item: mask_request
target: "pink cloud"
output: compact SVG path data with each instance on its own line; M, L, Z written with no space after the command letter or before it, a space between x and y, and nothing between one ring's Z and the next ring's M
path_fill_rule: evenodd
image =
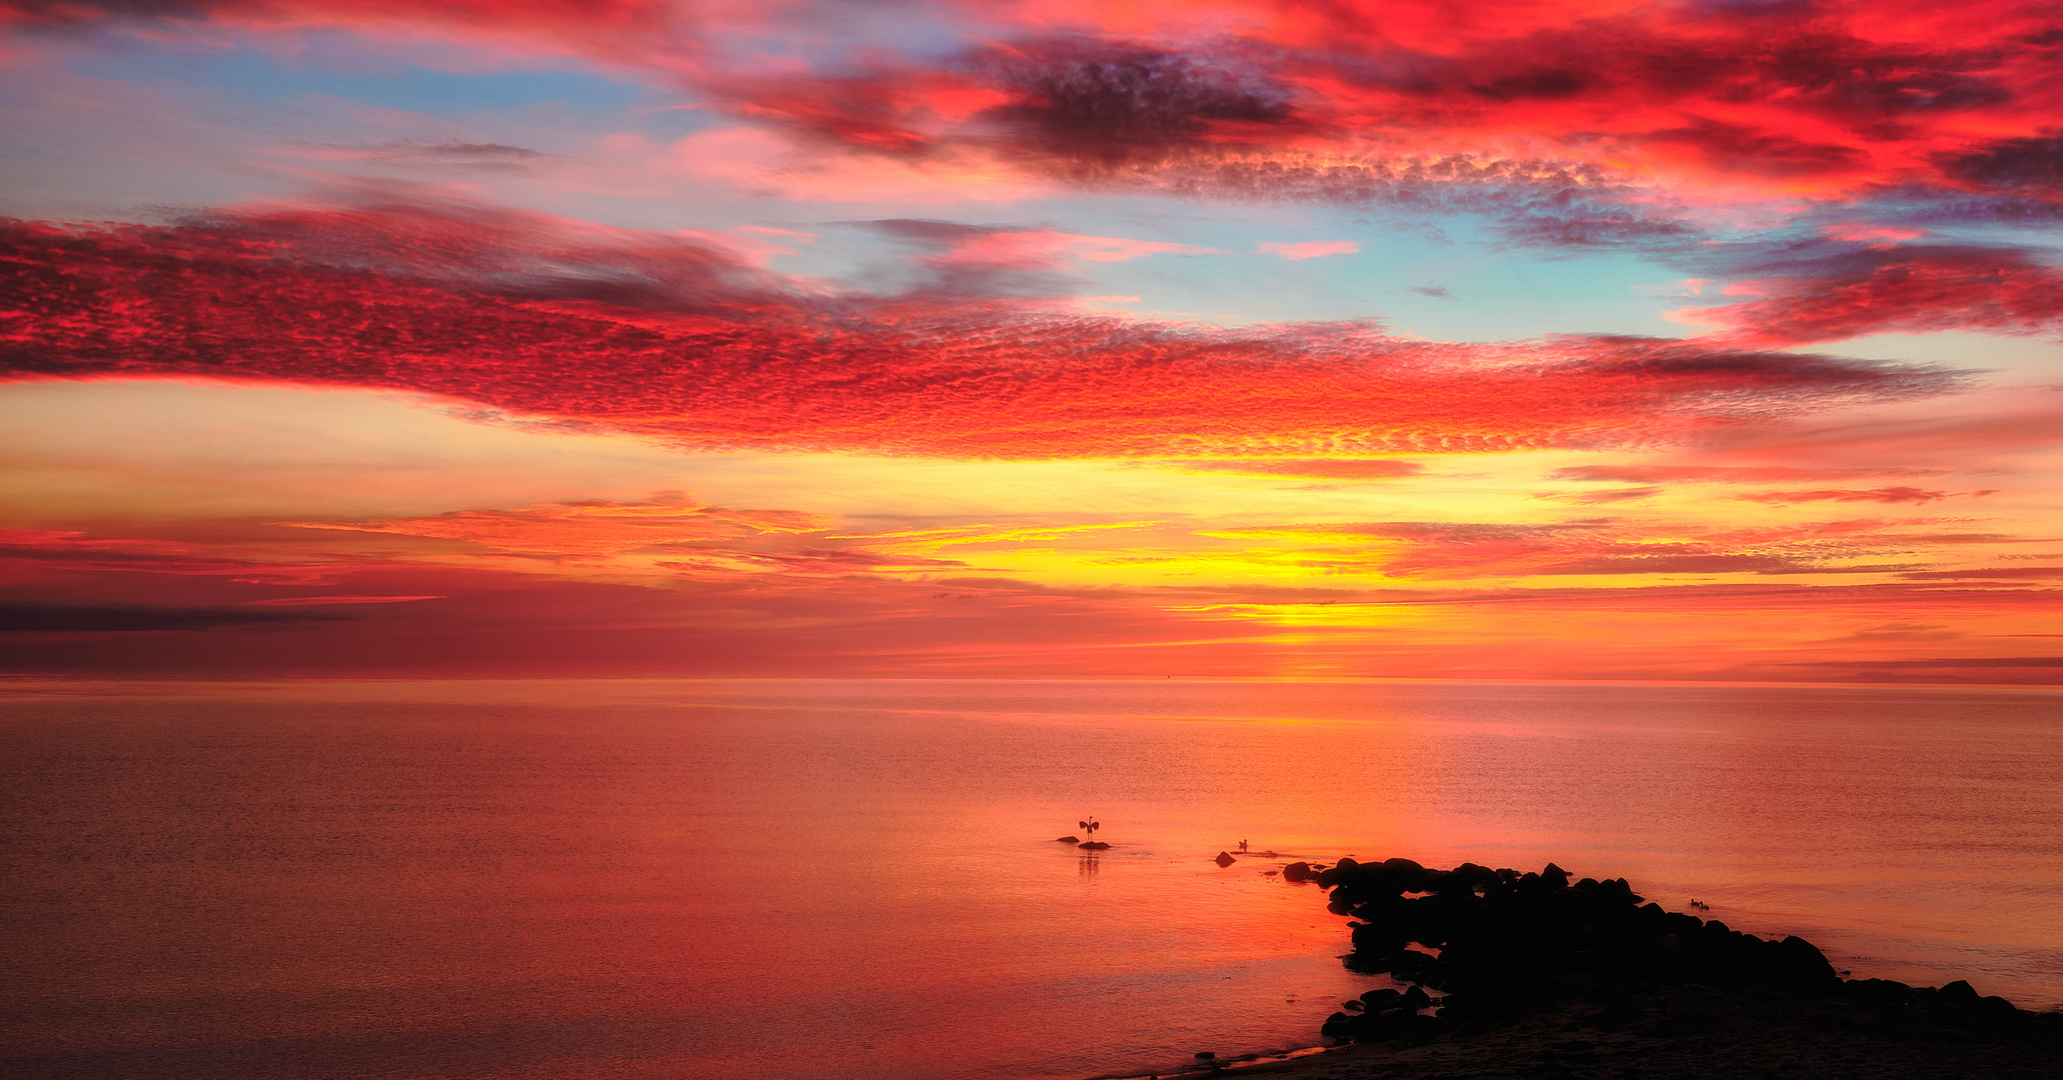
M1066 233L1053 230L1018 231L982 233L971 236L949 253L938 257L938 261L1006 265L1047 265L1061 259L1072 258L1095 262L1121 262L1158 254L1194 255L1224 255L1224 250L1187 244Z
M1258 244L1258 252L1277 255L1288 260L1295 261L1334 255L1359 253L1361 249L1358 243L1350 240L1317 241L1290 243L1262 242Z
M1878 242L1911 240L1925 237L1929 231L1923 228L1896 227L1876 225L1865 222L1841 222L1826 226L1822 232L1831 239L1848 242Z

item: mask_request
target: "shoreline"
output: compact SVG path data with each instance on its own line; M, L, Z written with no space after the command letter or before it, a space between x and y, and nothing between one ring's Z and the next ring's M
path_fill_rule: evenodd
M1552 863L1536 874L1464 864L1452 870L1430 870L1403 858L1365 865L1347 857L1331 867L1294 863L1283 874L1330 889L1328 910L1348 917L1353 950L1341 959L1350 970L1385 974L1406 991L1372 990L1326 1019L1319 1032L1331 1045L1207 1060L1160 1073L1109 1075L1096 1080L1179 1080L1213 1076L1282 1075L1318 1080L1546 1078L1692 1080L1705 1077L1792 1078L2052 1077L2063 1068L2063 1010L2034 1012L1977 992L1960 979L1939 987L1917 987L1882 979L1843 979L1815 946L1795 936L1770 941L1642 900L1623 879L1575 882Z
M1475 1037L1339 1045L1291 1058L1237 1063L1128 1077L1122 1080L1191 1080L1202 1077L1278 1076L1314 1080L1438 1080L1528 1078L1694 1080L1705 1077L1780 1078L1907 1078L1974 1077L2045 1078L2055 1076L2063 1056L2063 1013L2022 1013L2016 1023L1986 1030L1927 1025L1908 1026L1860 1005L1786 993L1732 993L1698 985L1681 994L1659 985L1644 1000L1650 1021L1615 1031L1600 1028L1580 1005L1539 1014Z

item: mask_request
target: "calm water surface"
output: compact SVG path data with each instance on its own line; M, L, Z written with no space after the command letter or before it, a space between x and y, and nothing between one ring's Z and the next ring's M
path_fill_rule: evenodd
M1737 929L1804 934L1853 972L1931 984L1958 977L2036 1008L2063 1002L2063 695L2055 691L1201 682L873 682L334 684L186 687L28 684L0 688L0 942L8 957L0 1042L10 1076L158 1078L1064 1078L1170 1069L1206 1049L1224 1056L1308 1045L1336 1001L1382 982L1340 969L1347 935L1317 890L1265 875L1291 857L1394 856L1630 877L1637 890L1679 911L1695 896ZM1094 858L1052 840L1095 813L1112 848ZM1209 858L1242 840L1283 854L1219 868Z

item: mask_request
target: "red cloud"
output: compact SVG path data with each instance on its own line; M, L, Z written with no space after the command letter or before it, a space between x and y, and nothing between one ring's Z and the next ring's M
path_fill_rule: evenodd
M1036 311L1016 303L924 296L836 300L796 291L724 253L681 237L631 233L471 207L395 207L261 212L175 228L8 226L0 237L11 271L0 291L0 365L14 377L203 377L407 389L710 445L1014 457L1392 453L1646 444L1710 425L1841 402L1943 392L1955 378L1936 369L1633 338L1576 336L1487 346L1388 338L1367 324L1304 324L1238 331Z
M1958 330L2010 334L2038 334L2063 328L2063 274L2017 249L1890 248L1844 260L1820 275L1765 279L1752 283L1760 298L1736 305L1679 311L1676 317L1729 330L1736 339L1753 344L1794 344L1841 340L1874 333Z
M897 53L888 34L854 35L865 47L826 42L824 4L804 2L719 9L649 0L506 4L486 0L10 0L0 19L30 26L82 27L151 19L159 36L191 24L275 28L321 27L481 38L545 53L580 52L615 66L638 65L747 121L781 126L821 145L883 155L973 154L1084 184L1127 182L1263 198L1364 198L1385 190L1359 176L1462 160L1498 167L1555 148L1556 167L1607 165L1631 178L1742 187L1765 194L1857 194L1909 182L2056 197L2057 40L2053 12L2013 0L1982 0L1951 6L1912 0L1869 3L1713 4L1514 2L1488 8L1422 3L1149 0L1117 6L1043 2L1003 6L966 0L930 8L838 9L837 20L929 18L934 29ZM807 37L808 49L764 50L764 41Z

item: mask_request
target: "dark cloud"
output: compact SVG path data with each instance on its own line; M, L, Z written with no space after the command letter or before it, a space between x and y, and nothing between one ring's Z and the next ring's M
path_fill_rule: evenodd
M1225 149L1246 142L1275 140L1308 128L1292 107L1290 91L1252 63L1229 53L1206 58L1141 48L1129 49L1092 41L1063 40L1016 45L1007 53L992 54L973 65L994 84L1008 88L1018 100L989 110L984 118L1010 135L1014 153L1076 173L1097 174L1125 167L1163 163L1184 153Z
M1774 178L1814 175L1856 169L1869 160L1862 152L1841 144L1809 141L1773 130L1700 118L1685 126L1648 134L1643 141L1665 147L1681 147L1697 154L1705 168L1720 173L1744 172Z
M1704 237L1701 229L1682 219L1677 208L1594 167L1546 160L1488 159L1465 155L1348 160L1273 154L1171 164L1134 179L1152 189L1190 198L1271 203L1321 203L1379 211L1405 222L1459 216L1483 219L1500 242L1547 248L1627 247L1657 253L1697 251Z
M294 141L283 144L277 149L279 153L334 162L395 168L420 172L497 173L528 173L555 156L540 151L508 144L449 141L427 142L402 140L368 144L349 144Z
M1517 73L1499 76L1488 82L1469 86L1470 92L1501 102L1524 100L1554 100L1577 97L1593 86L1598 80L1590 72L1568 68L1535 68Z
M151 19L195 17L215 6L204 0L9 0L0 10L0 19L25 23L33 26L76 27L116 18Z
M1955 179L1997 187L2038 189L2047 192L2063 192L2063 135L2004 140L1967 153L1940 155L1936 160L1944 172Z
M1873 244L1835 252L1815 244L1808 255L1796 249L1773 251L1761 264L1745 263L1736 268L1765 296L1735 304L1694 310L1696 320L1732 330L1744 340L1762 344L1795 344L1843 340L1872 333L1961 331L2018 334L2050 333L2063 325L2063 272L2038 260L2031 249L1965 245Z
M1418 294L1427 297L1436 299L1449 300L1455 299L1447 288L1443 286L1412 286L1406 287L1406 291Z
M62 633L107 632L192 631L238 626L274 626L315 621L335 621L345 617L332 613L234 607L214 608L199 607L169 608L117 604L97 605L73 605L26 603L0 603L0 632Z
M972 238L1017 230L1015 227L975 225L932 219L872 219L837 223L872 230L893 238L943 250Z

